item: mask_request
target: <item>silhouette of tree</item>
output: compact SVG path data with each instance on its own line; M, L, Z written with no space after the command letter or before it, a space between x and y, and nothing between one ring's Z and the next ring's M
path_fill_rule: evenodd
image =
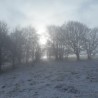
M82 49L83 39L85 35L85 34L88 30L88 27L81 23L79 22L71 21L66 24L66 29L65 29L67 33L67 36L68 44L73 51L76 55L77 56L77 60L80 60L80 53Z

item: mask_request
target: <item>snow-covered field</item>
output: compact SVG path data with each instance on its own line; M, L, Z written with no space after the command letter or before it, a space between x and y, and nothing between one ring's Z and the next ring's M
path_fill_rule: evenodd
M47 61L49 62L44 62L37 64L33 66L26 66L22 68L18 68L12 71L8 72L6 72L0 75L0 98L98 98L98 61L86 61L74 62L76 61L68 62L51 62Z

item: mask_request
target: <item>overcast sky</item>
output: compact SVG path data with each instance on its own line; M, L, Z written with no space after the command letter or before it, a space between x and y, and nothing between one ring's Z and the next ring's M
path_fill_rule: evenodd
M27 25L31 25L38 29L38 31L43 32L46 25L54 24L59 25L63 24L63 23L68 21L71 20L76 20L84 23L91 27L98 26L98 20L97 22L98 16L98 0L0 0L0 20L3 20L7 22L10 27L13 27L17 25L25 26Z

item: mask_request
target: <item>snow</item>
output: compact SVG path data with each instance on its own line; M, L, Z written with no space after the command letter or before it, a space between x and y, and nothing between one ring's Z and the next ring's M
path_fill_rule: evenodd
M18 68L12 71L8 72L6 72L0 75L0 98L98 98L98 61L82 61L78 62L76 61L67 62L69 61L63 62L56 62L50 61L52 62L46 61L45 62L41 62L31 66L30 65Z

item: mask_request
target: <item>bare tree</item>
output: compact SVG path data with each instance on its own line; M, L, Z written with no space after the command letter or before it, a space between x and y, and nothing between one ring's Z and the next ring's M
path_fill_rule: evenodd
M52 51L54 54L56 59L62 60L63 59L66 57L68 57L69 51L70 50L68 44L68 39L67 34L65 28L66 30L66 26L60 26L62 27L58 26L50 26L49 28L48 26L48 31L50 35L50 40L52 48L49 48L54 50Z
M63 59L63 49L64 51L63 47L64 49L62 39L62 33L61 35L62 32L61 27L57 26L49 26L48 28L48 32L50 36L50 40L51 46L52 48L50 49L53 49L54 52L53 52L56 60L61 59ZM53 51L51 51L51 52L52 52Z
M7 55L8 42L9 38L8 35L8 31L7 24L1 21L0 22L0 70L1 72L1 67L4 61L4 57L8 56Z
M96 54L97 49L98 45L98 28L93 28L95 29L89 29L89 30L86 34L83 41L84 41L84 45L83 43L84 47L84 49L85 49L88 56L88 59L91 59L91 56L95 54Z
M38 49L37 50L38 46L37 48L38 44L38 36L34 28L29 26L30 27L21 28L17 28L10 34L11 42L12 40L11 44L11 48L12 60L14 66L17 62L20 63L28 63L34 61L35 57L36 59L35 55L37 54L35 54Z
M10 37L12 41L12 47L11 45L12 54L12 58L14 64L16 62L21 63L23 56L23 49L25 42L25 40L23 36L23 32L22 29L17 28L11 33Z
M80 60L80 53L82 49L83 39L85 35L85 34L88 30L87 26L86 26L83 24L79 22L71 21L67 23L66 28L67 36L68 40L68 44L73 51L76 55L77 56L77 60Z
M38 41L38 36L35 29L34 28L29 26L30 27L23 28L23 35L25 39L24 52L24 56L27 64L31 59L32 62L35 58L35 53L37 49Z

